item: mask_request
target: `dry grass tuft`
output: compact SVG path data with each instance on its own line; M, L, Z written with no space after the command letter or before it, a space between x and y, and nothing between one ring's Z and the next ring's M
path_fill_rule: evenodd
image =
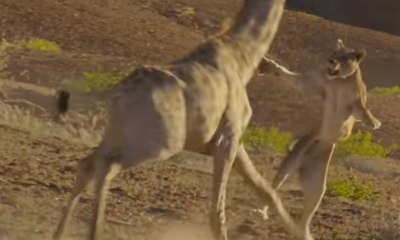
M56 137L70 142L93 147L97 145L104 130L107 114L102 108L95 111L86 111L85 115L71 109L67 114L61 118L61 121L55 121L55 116L58 114L56 104L57 100L56 93L56 89L48 88L43 86L39 86L27 83L23 83L0 78L0 124L9 127L29 132L33 134L49 137Z
M2 39L0 43L0 77L6 77L8 74L7 69L8 65L9 57L6 50L14 45L8 42L4 39Z
M31 133L32 135L36 135L48 137L54 137L62 139L68 142L93 147L97 146L104 130L102 127L97 126L93 126L93 119L102 118L95 114L84 119L74 119L70 117L65 119L63 122L59 123L52 121L50 115L35 116L29 108L24 108L11 104L7 104L0 100L0 125L2 125Z

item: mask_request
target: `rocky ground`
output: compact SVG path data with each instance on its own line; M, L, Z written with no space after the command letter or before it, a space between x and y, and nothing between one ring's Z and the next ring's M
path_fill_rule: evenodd
M166 0L149 1L133 0L95 1L91 0L1 0L0 5L0 32L4 44L34 37L55 41L62 51L50 52L14 47L6 49L8 76L1 78L24 84L28 90L42 95L61 86L65 81L82 78L84 72L97 71L126 72L139 64L162 64L182 55L218 30L222 20L233 15L241 5L239 0L224 1ZM61 137L48 131L33 131L28 121L6 121L2 119L0 127L0 240L50 239L72 186L77 161L91 151L87 138L76 141L70 137ZM166 162L145 164L119 175L113 182L107 207L107 239L125 239L190 240L209 239L207 214L210 203L211 169L210 158L186 153ZM368 87L399 85L400 38L366 29L351 27L300 13L286 11L277 36L271 50L271 55L294 70L305 70L323 61L334 47L337 38L342 38L349 46L366 49L368 54L362 68ZM378 239L391 240L400 239L400 194L398 190L400 179L400 153L395 151L386 159L355 159L350 172L348 165L334 164L329 173L330 180L355 176L363 182L369 182L380 192L381 200L377 202L360 202L326 195L313 223L312 229L318 239L340 239L337 234L345 234L351 239ZM248 89L254 111L252 123L264 127L275 126L297 134L312 126L320 118L319 103L315 98L292 92L271 75L253 78ZM229 229L232 239L291 239L274 213L267 222L251 210L264 204L235 173L230 180L227 205ZM376 141L386 146L400 143L400 98L371 93L369 99L370 108L383 123L383 128L373 133ZM68 228L70 239L84 239L92 205L91 194L85 194L81 200L72 225ZM268 150L252 151L251 156L267 178L271 179L281 157ZM301 196L298 185L294 178L281 190L285 201L294 214L299 213ZM74 91L73 107L83 100L95 102L92 98ZM35 86L42 86L46 90L37 90ZM18 98L37 96L24 94Z

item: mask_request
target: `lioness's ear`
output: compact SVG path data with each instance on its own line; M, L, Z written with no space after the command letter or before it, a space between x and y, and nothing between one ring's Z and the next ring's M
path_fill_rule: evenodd
M357 61L357 62L361 62L364 58L366 55L366 50L364 49L360 49L355 52L355 57Z
M345 46L342 40L343 39L338 38L340 39L337 39L336 48L338 50L344 48L345 48Z

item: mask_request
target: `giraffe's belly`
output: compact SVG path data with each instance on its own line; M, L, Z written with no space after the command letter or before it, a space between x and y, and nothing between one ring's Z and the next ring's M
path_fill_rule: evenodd
M218 111L215 111L207 115L208 116L198 114L196 117L193 117L192 121L187 123L187 136L185 144L185 149L190 151L201 152L205 149L207 144L211 141L216 133L218 128L220 125L221 117L223 113L223 109Z

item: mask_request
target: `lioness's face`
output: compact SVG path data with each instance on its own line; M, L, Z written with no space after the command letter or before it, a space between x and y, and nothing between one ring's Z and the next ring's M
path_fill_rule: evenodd
M333 53L329 59L328 71L328 75L332 77L337 77L344 78L349 76L353 74L356 70L366 54L366 50L355 50L344 46L343 42L339 38L336 49Z

